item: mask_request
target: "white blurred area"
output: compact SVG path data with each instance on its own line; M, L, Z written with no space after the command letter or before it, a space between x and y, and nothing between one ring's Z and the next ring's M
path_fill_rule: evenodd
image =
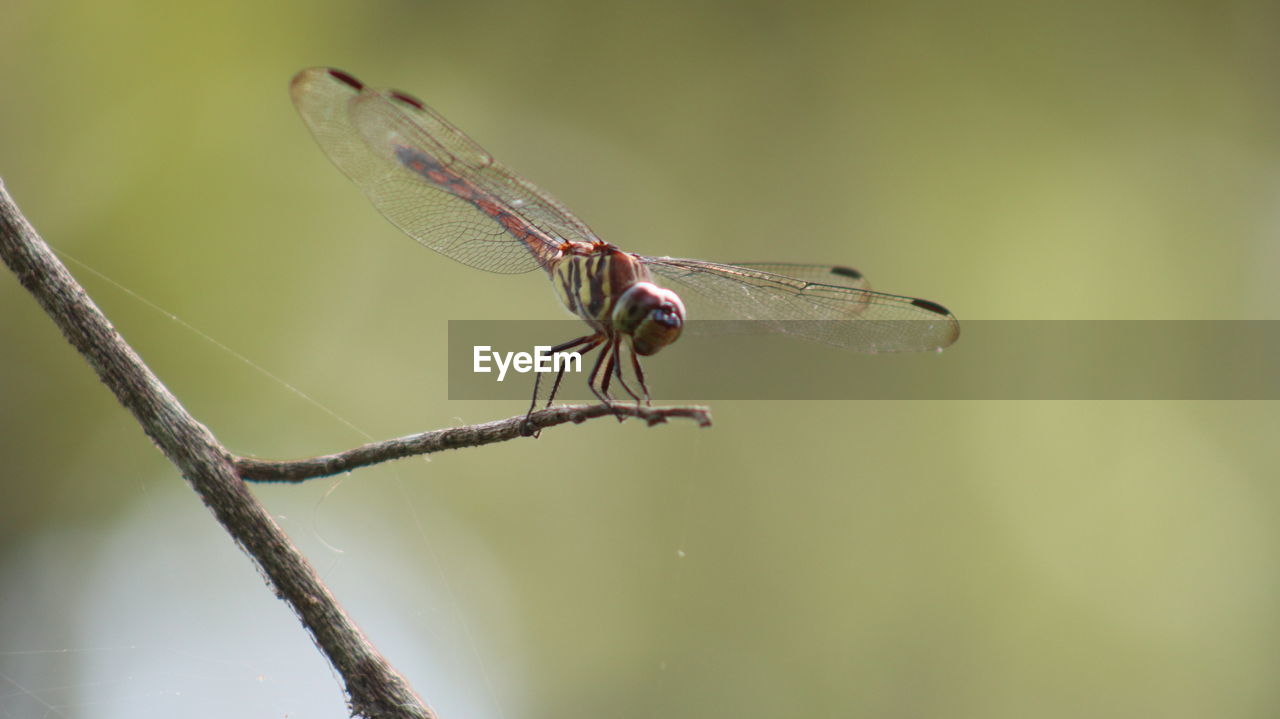
M338 679L285 605L273 596L245 556L175 476L146 483L131 510L103 530L51 529L10 555L0 569L0 586L8 587L4 616L29 618L23 623L5 621L0 659L0 717L99 717L180 716L347 717ZM520 644L519 627L503 573L474 534L427 509L419 542L397 541L380 521L361 520L309 487L274 496L278 517L377 645L436 707L451 716L503 717L502 705L520 697L520 663L510 659ZM431 557L447 545L451 571ZM477 627L476 604L483 606L485 621ZM332 482L316 482L322 492L333 491ZM398 517L414 525L418 517Z

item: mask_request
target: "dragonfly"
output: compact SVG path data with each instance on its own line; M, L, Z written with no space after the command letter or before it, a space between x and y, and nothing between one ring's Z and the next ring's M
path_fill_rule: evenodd
M466 134L420 100L399 90L372 88L342 70L318 67L300 71L291 82L291 97L302 118L330 160L362 190L382 215L419 243L465 265L492 272L516 274L541 269L547 273L565 307L586 323L590 332L551 348L551 352L600 352L588 377L589 390L604 404L614 403L610 390L613 379L636 402L649 402L649 392L640 361L678 340L687 323L686 306L676 288L726 317L748 320L761 331L787 334L861 352L939 351L959 338L959 322L944 306L931 301L873 291L860 271L841 266L782 263L729 265L692 259L645 256L624 251L600 238L557 199L497 161ZM559 372L546 403L550 407L564 374ZM625 364L637 385L634 389L623 376ZM530 411L538 404L537 383Z

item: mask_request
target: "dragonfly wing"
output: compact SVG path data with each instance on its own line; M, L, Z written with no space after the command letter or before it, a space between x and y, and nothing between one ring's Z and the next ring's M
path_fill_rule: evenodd
M869 281L857 269L841 266L793 263L733 263L735 267L778 275L819 284L824 284L863 290L870 289Z
M796 273L820 277L830 273L830 266L773 264L752 266L737 266L685 259L642 257L648 270L678 292L690 310L690 319L727 319L750 320L757 331L789 334L853 350L867 352L923 351L940 349L953 343L959 336L959 322L944 307L930 301L871 291L860 287L793 277L769 269L807 268ZM836 274L851 283L863 282L861 275Z
M513 273L533 270L557 256L563 242L594 240L591 230L552 197L502 165L465 134L420 101L399 91L368 88L343 72L314 67L296 75L290 90L296 107L324 151L339 168L360 187L384 216L420 243L465 264L494 272Z

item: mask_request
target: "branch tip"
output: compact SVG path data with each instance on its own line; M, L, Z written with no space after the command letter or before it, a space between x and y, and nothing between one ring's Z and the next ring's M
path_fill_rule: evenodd
M243 457L235 458L234 463L241 478L247 481L295 483L337 474L388 461L466 447L477 447L524 437L536 437L544 429L567 423L580 424L591 419L610 416L622 421L629 417L641 418L649 426L667 423L671 417L691 419L701 427L711 426L710 412L706 407L684 406L656 408L617 404L559 406L492 422L441 429L370 443L332 454L294 461L274 461Z

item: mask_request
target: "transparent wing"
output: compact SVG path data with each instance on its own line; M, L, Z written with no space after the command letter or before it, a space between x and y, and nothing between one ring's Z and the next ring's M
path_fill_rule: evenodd
M594 241L594 233L555 199L499 163L460 130L415 98L398 91L368 88L353 77L329 68L310 68L294 76L290 93L299 112L327 156L363 191L386 218L422 244L472 267L510 274L532 270L557 256L564 241Z
M959 337L959 323L944 307L929 301L871 291L856 285L866 282L859 273L838 272L830 279L840 279L852 284L820 282L777 272L789 270L805 277L829 278L831 266L772 264L748 266L727 265L687 259L641 257L649 271L681 296L689 311L689 320L718 319L750 320L755 330L793 335L848 349L866 352L923 351L944 348Z
M810 282L864 290L870 288L869 282L857 269L841 266L793 263L734 263L732 266L744 269L773 274Z

